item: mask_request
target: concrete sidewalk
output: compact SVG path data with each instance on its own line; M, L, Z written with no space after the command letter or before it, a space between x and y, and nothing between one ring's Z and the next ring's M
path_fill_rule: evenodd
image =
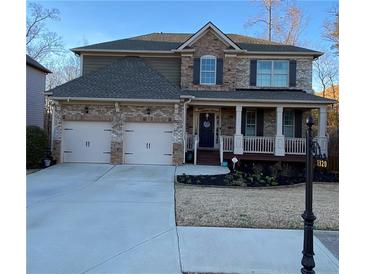
M253 229L235 228L192 227L178 227L178 233L181 263L183 272L221 273L262 274L289 274L300 273L301 265L303 237L303 231L299 230ZM338 273L338 261L333 255L316 237L314 240L314 247L316 267L315 268L316 274L334 274Z

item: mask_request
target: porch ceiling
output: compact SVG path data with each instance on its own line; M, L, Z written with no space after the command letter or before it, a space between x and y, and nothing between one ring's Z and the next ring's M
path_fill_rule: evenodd
M210 101L235 101L246 102L285 103L316 104L332 104L336 102L335 100L329 99L306 93L305 91L299 90L267 90L249 89L251 90L227 91L208 91L186 90L182 91L182 97L193 96L193 100Z

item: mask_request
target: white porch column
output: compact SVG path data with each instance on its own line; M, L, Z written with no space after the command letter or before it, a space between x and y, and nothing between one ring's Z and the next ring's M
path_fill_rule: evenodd
M318 135L317 139L319 144L321 148L321 152L327 155L328 155L328 139L326 135L327 129L327 106L321 106L319 110L319 120Z
M284 156L285 154L285 140L284 136L282 132L283 124L283 108L284 107L280 106L276 108L276 127L275 146L275 150L274 155L277 156Z
M236 122L234 140L234 154L243 154L243 136L241 132L242 111L242 106L236 106Z

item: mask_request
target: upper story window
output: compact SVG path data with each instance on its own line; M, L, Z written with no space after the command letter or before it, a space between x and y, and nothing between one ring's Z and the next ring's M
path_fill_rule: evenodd
M217 60L215 56L207 55L200 57L200 84L209 85L215 85L216 83L216 76Z
M283 126L284 136L287 137L294 137L295 124L294 115L294 111L292 110L285 110L283 113Z
M257 86L264 87L289 87L289 61L283 60L257 60Z
M246 118L245 135L248 136L256 136L256 123L257 119L256 112L255 110L247 110L246 113Z

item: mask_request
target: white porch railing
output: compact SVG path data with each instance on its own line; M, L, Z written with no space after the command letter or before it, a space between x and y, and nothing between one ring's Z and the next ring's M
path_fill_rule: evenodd
M244 136L243 139L243 152L246 153L274 153L275 145L275 137L250 136Z
M223 146L223 152L233 152L234 148L234 138L233 136L221 135L220 137L222 138Z
M194 165L198 164L197 163L197 151L199 144L199 137L198 135L194 135Z
M186 134L186 151L193 150L194 146L194 138L192 137L195 137L191 134Z
M292 138L286 137L285 140L285 154L292 155L305 155L306 153L306 139L304 138Z
M223 162L223 151L224 153L223 148L223 136L219 136L219 149L220 163L222 166Z

